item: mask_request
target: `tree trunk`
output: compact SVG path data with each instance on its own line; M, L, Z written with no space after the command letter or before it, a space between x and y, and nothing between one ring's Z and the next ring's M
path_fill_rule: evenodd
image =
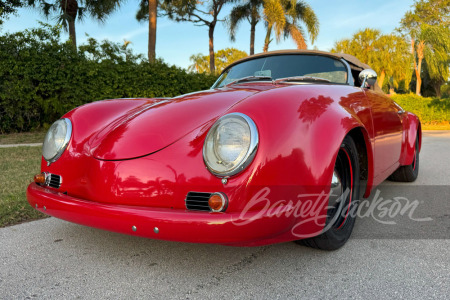
M424 49L425 45L424 41L420 41L417 47L417 56L418 60L416 64L415 51L415 43L414 39L411 40L413 59L414 57L414 68L416 76L416 94L420 96L422 80L421 79L421 69L422 61L424 57Z
M69 20L68 24L69 26L69 35L70 39L72 42L76 50L77 47L76 34L75 24L75 20Z
M215 74L215 63L214 44L214 31L216 23L214 22L213 22L209 24L209 47L210 65L210 72L211 74Z
M421 95L421 87L422 83L421 74L421 69L422 59L419 55L417 66L415 69L416 79L416 93L417 95Z
M421 74L419 73L421 72L416 70L416 95L421 95L421 87L422 81L419 74Z
M270 36L271 38L272 26L273 25L268 25L267 31L266 35L265 40L263 51L263 52L267 52L269 48L269 45L271 41Z
M156 55L156 50L155 52L156 45L156 41L157 19L157 0L148 0L149 6L149 28L148 49L148 58L151 63L155 61Z
M436 97L441 98L442 96L441 91L441 87L440 85L435 87Z
M75 47L75 49L77 48L76 33L75 24L78 12L78 8L79 8L77 0L60 0L59 4L62 11L64 13L69 16L68 20L69 34L70 39Z
M382 87L385 77L386 74L384 70L383 69L380 75L377 80L377 83L380 88L381 90L382 88Z
M253 55L254 53L255 34L256 22L255 23L252 19L251 28L250 45L250 55Z
M436 97L440 98L442 97L441 90L442 82L438 81L434 81L436 82L432 82L434 83L432 84L435 91Z
M251 27L250 46L250 55L254 55L254 51L255 35L256 26L258 22L257 18L258 14L258 6L256 5L252 2L251 13Z

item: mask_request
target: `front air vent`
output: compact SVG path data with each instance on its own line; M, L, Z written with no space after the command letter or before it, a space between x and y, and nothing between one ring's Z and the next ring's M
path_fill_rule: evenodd
M48 186L58 189L60 187L62 180L61 181L61 176L53 174L49 174L48 176L47 183L48 181Z
M212 194L212 193L193 192L189 192L186 197L185 201L186 203L186 208L189 210L208 211L212 211L211 210L208 204L208 201Z

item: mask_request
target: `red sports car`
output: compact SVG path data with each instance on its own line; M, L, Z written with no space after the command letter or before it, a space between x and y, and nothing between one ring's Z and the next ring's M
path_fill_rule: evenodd
M397 181L414 181L418 175L421 128L418 117L407 112L376 88L376 73L353 56L315 51L288 50L258 54L235 62L226 68L211 89L173 98L104 100L78 107L50 126L43 145L42 171L28 187L27 194L29 203L43 213L76 223L108 230L150 238L166 240L233 245L259 245L289 241L295 241L321 249L337 249L347 241L353 229L360 192L367 198L373 188L389 177Z

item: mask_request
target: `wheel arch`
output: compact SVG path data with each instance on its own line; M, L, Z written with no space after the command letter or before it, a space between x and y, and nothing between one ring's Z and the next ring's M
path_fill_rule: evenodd
M364 193L364 197L368 197L372 188L373 178L373 172L374 168L373 161L373 152L368 133L364 127L355 127L348 132L346 136L350 136L354 141L356 145L358 153L358 158L360 173L360 180L368 181Z
M418 126L418 130L417 135L419 139L419 152L421 151L422 143L422 129L420 120L419 119Z
M403 120L403 128L402 147L401 154L399 162L401 166L410 165L413 161L414 157L416 137L419 139L419 153L422 145L422 130L421 123L418 117L411 113L407 113Z

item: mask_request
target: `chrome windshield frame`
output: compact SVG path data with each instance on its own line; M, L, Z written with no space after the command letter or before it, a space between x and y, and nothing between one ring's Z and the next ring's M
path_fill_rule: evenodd
M341 58L340 60L345 66L347 70L347 85L354 86L355 84L355 79L354 79L351 71L351 67L350 66L346 60Z
M347 71L347 78L346 83L342 83L330 82L332 84L343 85L347 85L354 86L355 84L355 80L353 77L349 63L344 59L343 58L339 59L332 57L324 55L322 55L333 59L334 59L343 63ZM223 75L227 73L231 68L230 67L226 67L219 77L214 83L211 87L210 89L216 89L218 84L221 80ZM248 61L248 60L241 62L244 63ZM222 86L223 87L227 86L229 84ZM310 55L308 54L302 54L305 55ZM234 67L234 66L235 65L231 66ZM240 79L236 80L237 81Z

